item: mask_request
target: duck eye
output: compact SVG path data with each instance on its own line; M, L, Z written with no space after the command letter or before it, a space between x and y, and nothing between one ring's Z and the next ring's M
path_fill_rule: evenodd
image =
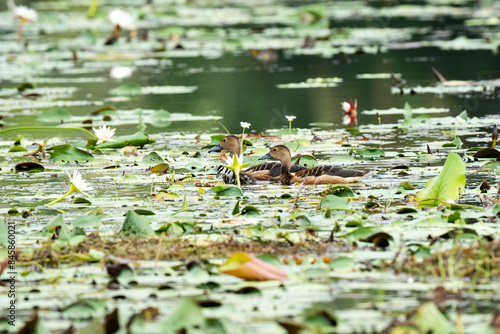
M276 151L276 148L274 148L273 151Z
M226 142L226 139L223 139L223 142Z

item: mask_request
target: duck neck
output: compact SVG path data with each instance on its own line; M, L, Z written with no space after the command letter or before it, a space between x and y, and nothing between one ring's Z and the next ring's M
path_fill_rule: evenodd
M290 184L293 177L290 172L290 168L291 162L290 160L285 160L287 161L282 161L281 163L280 180L282 184Z

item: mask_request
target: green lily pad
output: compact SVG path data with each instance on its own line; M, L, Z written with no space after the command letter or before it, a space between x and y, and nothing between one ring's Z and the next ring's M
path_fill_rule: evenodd
M115 139L117 141L108 141L100 144L95 147L101 149L106 148L120 148L131 145L141 147L147 144L155 143L157 141L150 138L142 132L136 132L135 134L127 136L122 136Z
M243 196L243 191L242 193L241 189L236 186L230 185L220 185L212 188L213 191L219 196Z
M50 159L54 161L69 161L73 162L77 161L80 163L91 161L94 159L93 155L79 148L74 147L73 145L67 144L63 144L46 149L51 155Z
M140 236L150 237L156 235L151 227L149 222L140 215L132 210L130 210L127 214L121 230L122 233L126 235L130 235L132 234Z

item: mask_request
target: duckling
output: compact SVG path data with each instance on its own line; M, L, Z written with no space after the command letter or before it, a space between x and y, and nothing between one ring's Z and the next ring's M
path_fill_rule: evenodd
M366 172L342 168L343 167L327 166L316 166L304 170L298 171L293 174L290 172L291 156L289 149L283 145L278 145L271 148L267 154L259 158L259 160L268 159L276 159L280 161L282 166L280 170L280 175L279 179L282 184L289 185L297 182L307 184L318 184L331 183L335 184L344 183L350 183L359 182Z
M242 184L254 184L256 180L278 180L280 175L281 167L281 163L277 162L268 162L260 164L248 168L240 172L240 180ZM234 135L227 135L218 144L209 150L209 152L218 152L223 150L227 151L231 154L240 154L241 148L240 140ZM218 168L218 176L223 178L224 182L227 184L236 184L236 176L234 171L220 165ZM290 166L290 172L293 173L300 170L305 170L308 168L297 163ZM221 155L221 159L225 164L227 158L223 152Z

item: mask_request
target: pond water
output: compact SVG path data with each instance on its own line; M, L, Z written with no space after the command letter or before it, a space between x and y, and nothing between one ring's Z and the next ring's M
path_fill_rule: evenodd
M4 223L16 225L17 267L17 327L0 316L0 331L15 332L29 321L58 334L72 326L77 334L108 328L108 332L161 333L189 328L189 333L331 333L381 332L389 327L404 327L411 333L493 333L498 330L499 253L498 200L499 151L477 156L479 148L491 147L493 126L498 123L500 74L498 4L491 1L356 2L342 1L321 3L270 1L239 2L171 1L93 1L90 8L71 1L41 1L24 3L38 10L38 21L25 23L21 42L15 41L19 20L10 11L0 13L0 125L0 167L0 263L7 253ZM362 182L339 187L283 185L273 181L226 190L216 177L219 156L206 151L220 140L213 135L242 132L240 122L250 122L245 160L255 165L272 145L285 144L295 153L314 153L308 164L332 164L367 171ZM286 272L287 281L247 281L225 274L223 263L239 251L252 253ZM115 44L104 45L115 29L107 15L118 6L133 16L137 30L129 40L131 29L123 29ZM116 128L116 147L109 141L100 146L85 132L64 127L89 129L104 125ZM357 98L358 129L346 129L341 102ZM51 205L69 190L74 168L93 189L73 194ZM0 306L9 305L7 271L1 274ZM44 169L37 173L15 172L20 163L39 163ZM437 206L423 207L418 203L426 191L440 200ZM287 115L296 116L289 134ZM47 130L10 128L56 126ZM431 68L447 79L439 81ZM139 147L126 146L134 140Z

